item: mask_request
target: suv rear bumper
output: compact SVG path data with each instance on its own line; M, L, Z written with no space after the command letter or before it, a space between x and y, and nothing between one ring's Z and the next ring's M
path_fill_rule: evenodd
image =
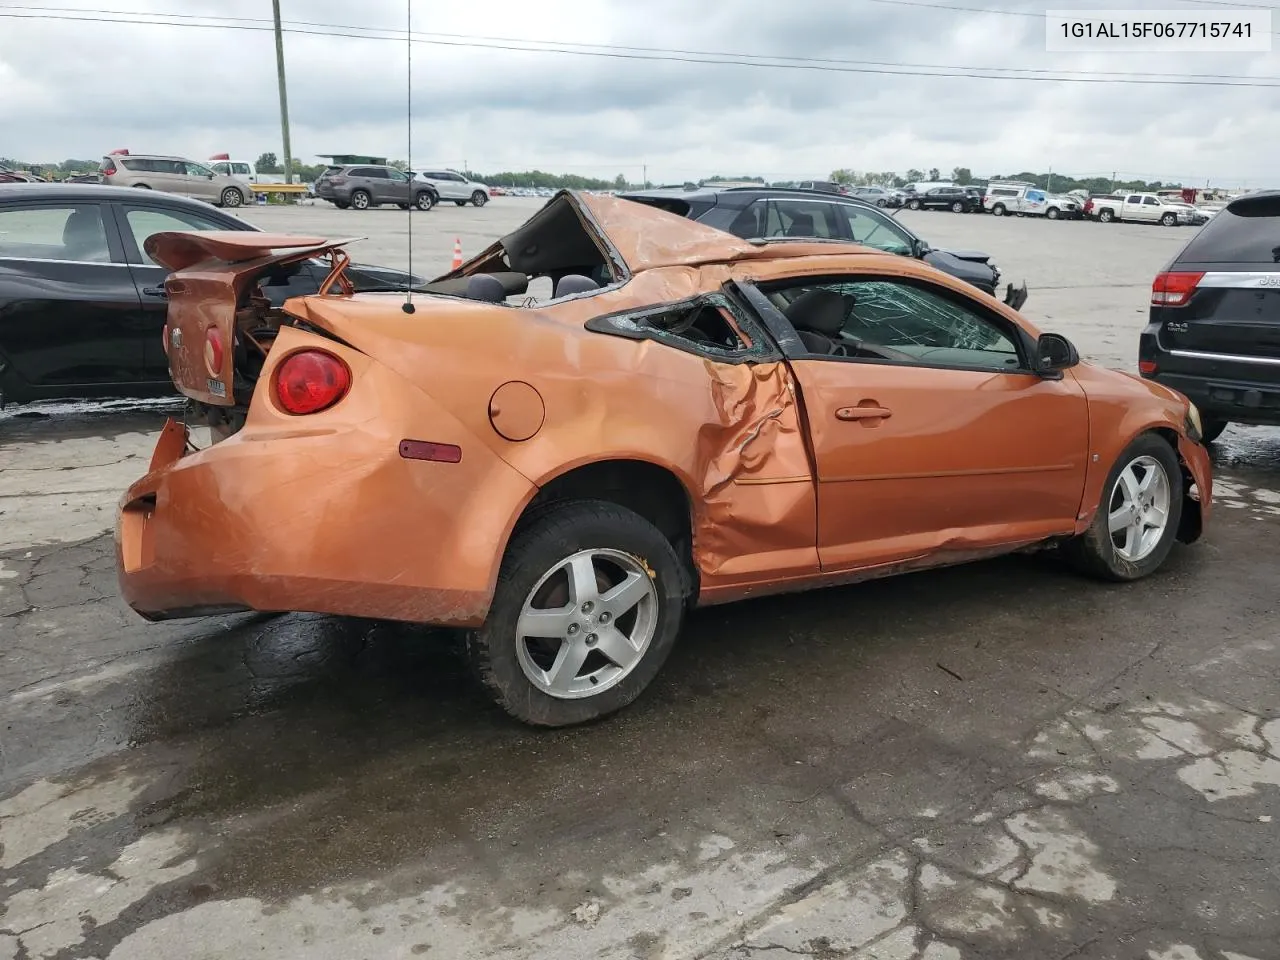
M1236 423L1266 425L1280 425L1280 366L1275 368L1276 379L1271 382L1247 381L1183 373L1158 373L1145 377L1181 393L1193 402L1204 417Z

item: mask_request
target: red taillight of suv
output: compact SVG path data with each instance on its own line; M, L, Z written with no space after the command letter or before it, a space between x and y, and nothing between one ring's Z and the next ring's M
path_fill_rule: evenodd
M1151 304L1159 306L1182 306L1189 302L1204 274L1203 272L1165 272L1157 275L1152 285Z
M341 359L323 350L310 349L292 353L278 366L275 373L275 393L279 406L286 412L293 415L311 414L330 408L344 397L350 388L352 378L350 370Z

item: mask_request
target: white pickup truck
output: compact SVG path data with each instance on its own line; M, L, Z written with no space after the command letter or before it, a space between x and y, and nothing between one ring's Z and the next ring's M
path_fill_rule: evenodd
M1205 219L1194 207L1185 203L1160 197L1153 193L1129 193L1122 195L1093 197L1085 203L1085 214L1104 223L1119 221L1158 223L1168 226L1185 225L1203 223Z

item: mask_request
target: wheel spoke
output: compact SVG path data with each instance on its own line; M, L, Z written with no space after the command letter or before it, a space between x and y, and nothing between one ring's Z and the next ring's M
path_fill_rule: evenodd
M649 595L650 583L647 576L630 571L622 582L601 595L601 605L616 619L627 613Z
M1117 533L1126 528L1131 523L1131 510L1127 505L1123 505L1116 510L1111 512L1108 517L1108 529L1113 534Z
M1119 480L1123 490L1124 497L1127 503L1133 504L1137 501L1141 488L1132 465L1129 465L1121 474Z
M584 644L565 640L561 645L553 664L545 673L548 686L555 692L569 692L589 651Z
M1120 551L1126 558L1131 558L1134 554L1140 542L1142 528L1140 523L1129 524L1125 529L1124 538L1124 543Z
M1139 491L1143 493L1154 493L1159 489L1161 477L1161 471L1153 467L1148 466L1145 474L1139 484Z
M1158 505L1153 505L1147 512L1146 520L1147 526L1162 530L1166 525L1168 521L1168 514L1166 509Z
M569 590L571 602L579 605L585 601L597 599L598 589L593 558L588 554L582 554L572 558L568 566L568 572Z
M623 668L630 666L637 656L637 649L621 631L611 626L605 626L598 629L598 642L597 649L615 664Z
M517 629L520 637L552 638L563 638L567 636L568 628L573 616L570 608L541 609L527 607L519 618Z

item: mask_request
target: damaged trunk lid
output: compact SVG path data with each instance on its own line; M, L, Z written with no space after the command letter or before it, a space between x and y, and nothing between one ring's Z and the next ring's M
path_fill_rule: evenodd
M290 268L329 252L334 254L336 280L341 246L352 241L239 231L160 232L148 238L144 247L153 260L172 271L164 283L169 303L163 339L171 379L178 391L195 402L217 408L233 408L247 404L278 327L286 320L282 309L273 305L260 286L274 275L287 276Z

